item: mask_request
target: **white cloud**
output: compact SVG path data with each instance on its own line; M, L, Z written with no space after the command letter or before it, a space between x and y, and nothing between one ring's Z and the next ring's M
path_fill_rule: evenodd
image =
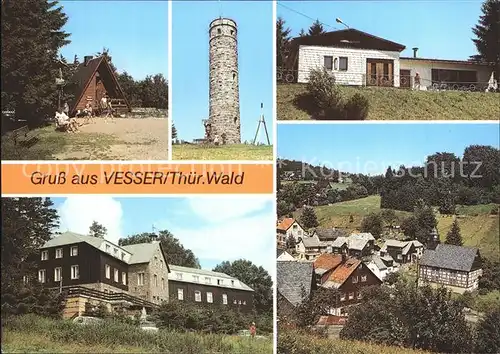
M58 209L60 217L60 231L70 231L86 235L88 234L89 228L94 220L106 227L107 231L106 239L112 242L117 243L122 234L121 226L123 213L121 203L111 197L105 196L76 196L72 197L68 197Z
M192 212L206 221L215 223L238 218L262 210L266 205L270 199L259 196L248 196L242 197L223 196L219 197L212 197L208 198L200 197L187 198L188 206Z
M258 266L263 266L273 277L275 266L275 219L272 211L250 215L248 214L260 211L269 202L269 198L227 198L189 198L189 205L192 211L199 217L209 222L204 225L196 225L181 227L176 224L175 220L166 220L162 222L185 247L192 250L199 259L220 261L232 261L243 258L252 262Z

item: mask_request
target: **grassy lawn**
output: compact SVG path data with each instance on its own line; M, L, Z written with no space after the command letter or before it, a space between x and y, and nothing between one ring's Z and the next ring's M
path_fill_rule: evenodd
M2 353L109 353L170 353L174 354L189 353L242 353L271 354L273 350L273 343L271 338L259 339L218 334L187 333L164 330L157 332L145 332L134 326L115 322L108 322L98 325L83 326L75 324L70 321L46 319L31 315L8 319L2 323Z
M458 206L458 214L464 216L457 219L465 246L469 246L478 247L481 251L482 255L488 258L500 257L499 237L500 233L499 220L498 216L492 216L488 214L496 204L484 204L486 205L462 206ZM335 227L346 228L350 230L359 230L363 217L370 213L381 211L380 206L380 196L370 196L365 198L338 203L335 203L329 206L322 206L314 208L319 222L322 227ZM446 234L451 228L454 217L438 216L438 231L442 240L446 239ZM396 211L396 215L401 219L405 217L411 215L411 213L400 211ZM353 215L354 221L350 223L350 215ZM296 214L296 217L300 214L299 210Z
M422 91L413 91L395 88L357 87L349 87L341 86L340 89L346 98L358 93L368 98L370 105L368 116L368 120L497 120L500 115L500 93L465 92L449 91L440 92ZM277 120L309 120L315 109L310 98L307 94L305 84L277 84Z
M97 160L105 157L111 145L119 142L116 138L109 134L89 133L80 133L72 134L59 132L55 131L53 126L47 126L47 127L35 129L38 140L31 146L14 145L10 132L2 136L1 145L2 150L1 154L2 160L55 160L58 154L62 154L68 151L73 152L81 152L81 159L89 160L87 159Z
M175 160L273 160L273 146L265 145L237 144L239 145L210 146L185 144L172 146L172 159Z

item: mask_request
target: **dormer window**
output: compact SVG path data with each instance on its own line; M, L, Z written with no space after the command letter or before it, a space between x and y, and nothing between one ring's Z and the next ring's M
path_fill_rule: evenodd
M126 255L123 251L121 254L121 259L124 260Z
M178 280L182 280L182 273L176 273L176 277Z
M114 250L114 255L117 256L118 256L118 250L119 249L115 248L114 248L113 252Z
M231 280L231 286L235 287L234 286L235 284L234 280Z
M198 282L199 282L199 276L195 275L193 275L193 281Z
M217 285L223 285L223 280L222 279L218 279L217 281Z
M207 277L205 277L205 283L207 284L211 284L211 278Z
M106 252L110 253L111 251L111 246L108 244L106 244L105 249Z

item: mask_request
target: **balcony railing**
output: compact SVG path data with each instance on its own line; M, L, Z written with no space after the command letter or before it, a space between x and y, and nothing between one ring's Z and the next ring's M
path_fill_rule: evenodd
M85 296L94 298L110 302L123 302L125 301L137 306L152 307L157 307L158 305L149 301L124 293L116 292L118 293L108 293L93 289L81 286L68 286L66 287L62 287L62 291L69 297L78 296Z

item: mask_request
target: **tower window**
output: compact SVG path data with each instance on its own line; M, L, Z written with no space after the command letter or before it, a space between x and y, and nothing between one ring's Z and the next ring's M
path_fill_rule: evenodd
M231 35L234 35L234 30L231 30Z
M221 28L217 29L217 33L220 34L221 34L221 29L219 29Z
M236 78L236 73L233 73L233 80L237 79Z
M237 117L234 117L234 123L235 125L237 121Z

